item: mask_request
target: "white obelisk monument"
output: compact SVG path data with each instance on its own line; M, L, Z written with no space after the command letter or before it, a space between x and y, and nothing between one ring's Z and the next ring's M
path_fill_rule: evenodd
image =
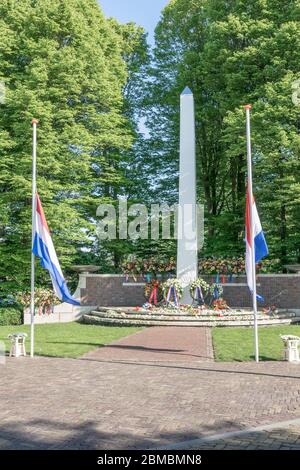
M177 278L180 279L184 287L184 293L180 303L187 304L192 304L192 299L189 292L189 283L198 277L198 255L197 232L197 216L196 193L196 159L195 136L195 122L194 99L193 94L187 86L181 95L180 112L180 165L179 188L179 204L178 227L177 266Z

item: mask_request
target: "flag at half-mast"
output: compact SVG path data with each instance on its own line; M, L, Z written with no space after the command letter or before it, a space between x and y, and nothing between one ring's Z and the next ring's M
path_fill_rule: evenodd
M36 203L35 226L35 234L33 248L32 250L35 256L39 257L41 260L41 266L49 271L55 293L60 300L67 303L75 305L80 305L80 302L73 298L69 291L58 260L44 213L40 199L38 194L36 192Z
M268 248L257 210L256 205L254 198L253 197L252 204L252 210L254 230L254 246L252 248L251 239L251 216L250 199L249 192L247 189L246 206L246 266L247 280L248 286L251 292L253 292L252 251L254 247L255 252L255 263L259 263L264 257L268 255ZM257 299L261 301L265 300L261 296L257 295Z

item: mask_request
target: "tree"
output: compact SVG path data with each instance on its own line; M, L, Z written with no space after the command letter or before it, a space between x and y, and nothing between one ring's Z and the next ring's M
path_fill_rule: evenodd
M299 76L298 66L300 50L299 5L298 1L240 0L231 1L211 0L194 1L184 0L172 0L163 11L162 18L156 30L156 47L154 56L153 85L149 98L152 102L152 109L149 113L149 126L152 131L152 137L159 149L160 159L155 158L157 175L166 164L168 171L166 177L157 181L169 188L166 192L173 195L176 190L176 177L179 141L178 104L180 91L187 85L193 90L196 102L198 192L199 200L206 204L206 241L204 253L211 255L240 254L244 249L244 219L246 167L245 117L241 106L250 102L253 106L254 187L261 216L273 257L280 257L282 265L299 255L299 237L295 235L295 229L298 224L299 182L299 109L292 104L292 84Z
M31 232L31 147L32 133L30 123L33 117L38 118L40 122L38 130L38 188L59 257L63 268L91 257L95 250L95 216L98 203L112 201L127 183L124 166L120 164L126 150L130 149L134 136L130 120L124 111L124 100L123 91L127 81L127 67L123 57L124 47L123 39L109 21L105 19L95 0L25 0L18 2L3 0L0 6L0 75L6 86L6 102L0 106L1 151L0 170L0 256L2 262L0 268L1 290L12 291L29 287ZM38 282L45 281L44 273L38 271Z

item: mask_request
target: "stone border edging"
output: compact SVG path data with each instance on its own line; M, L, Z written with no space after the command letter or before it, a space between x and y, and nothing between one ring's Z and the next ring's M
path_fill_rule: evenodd
M234 437L247 435L253 433L267 431L280 428L280 429L289 427L292 425L300 425L300 418L290 420L263 425L256 427L252 427L247 429L228 432L208 436L188 441L183 441L179 443L168 446L161 447L157 448L153 448L150 450L178 450L186 448L182 446L195 446L200 445L207 442L216 441L222 440Z

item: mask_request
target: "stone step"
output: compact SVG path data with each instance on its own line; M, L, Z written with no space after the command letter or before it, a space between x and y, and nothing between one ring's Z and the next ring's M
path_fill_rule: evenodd
M209 327L224 326L233 327L244 326L253 327L253 318L250 320L236 320L220 318L219 317L209 320L201 320L197 319L194 321L188 320L157 320L150 318L144 319L140 317L130 318L126 316L119 316L115 317L111 316L102 317L98 315L88 314L90 315L83 315L82 322L87 324L104 325L116 325L139 326L190 326ZM300 319L295 318L275 319L272 318L260 319L258 321L259 326L283 325L288 325L300 321Z
M192 322L220 320L220 317L224 321L253 321L253 314L249 313L228 313L222 314L222 317L219 316L215 313L197 315L187 314L170 313L166 314L163 312L158 312L152 313L149 311L145 313L125 313L124 311L111 309L104 312L99 310L91 312L90 315L102 318L114 318L138 320L173 321L188 321ZM260 320L266 320L270 319L275 320L295 318L295 314L282 313L270 316L263 314L259 314L257 318Z

